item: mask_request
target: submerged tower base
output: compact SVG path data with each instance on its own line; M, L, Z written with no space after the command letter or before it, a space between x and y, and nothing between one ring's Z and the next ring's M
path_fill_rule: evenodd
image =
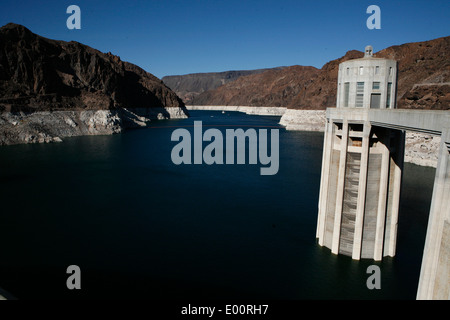
M342 119L328 119L325 136L317 229L317 236L320 245L330 248L333 253L350 256L354 259L367 259L381 260L383 256L395 256L401 178L403 165L404 140L405 136L404 131L372 126L369 121L357 120L359 114L361 119L365 119L366 110L341 111Z

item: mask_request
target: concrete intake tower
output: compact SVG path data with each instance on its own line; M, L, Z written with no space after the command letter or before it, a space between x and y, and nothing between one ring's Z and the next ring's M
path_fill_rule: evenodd
M397 62L393 60L374 58L372 46L366 46L364 58L347 61L340 64L339 69L337 93L337 108L327 108L327 120L325 129L316 236L320 245L330 248L332 253L350 256L354 259L371 259L379 261L385 256L395 257L399 207L405 143L405 131L421 132L441 136L441 141L432 197L417 294L417 299L450 299L450 111L418 110L396 110L397 74Z
M364 119L364 110L373 109L396 109L397 62L393 60L374 58L372 46L366 46L364 58L347 61L340 64L338 78L337 109L354 109L353 115L344 119L328 119L326 127L319 206L317 233L319 244L330 248L333 253L347 255L355 259L368 258L380 261L383 256L395 256L401 176L403 165L404 139L404 131L372 126L370 122Z

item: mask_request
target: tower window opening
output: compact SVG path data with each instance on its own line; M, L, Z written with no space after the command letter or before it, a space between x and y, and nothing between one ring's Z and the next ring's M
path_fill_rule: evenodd
M348 82L344 83L344 107L348 107L349 101L349 88L350 84L351 83Z
M356 99L356 107L363 107L364 95L364 82L357 82Z
M380 88L380 82L373 82L373 84L372 89L375 90L379 90Z
M386 108L390 108L391 104L391 96L392 84L390 81L387 86L387 95L386 104Z

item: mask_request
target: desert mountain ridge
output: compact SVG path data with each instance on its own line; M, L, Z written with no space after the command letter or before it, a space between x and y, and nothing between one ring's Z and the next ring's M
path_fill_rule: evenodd
M217 105L283 107L294 109L311 109L320 110L336 106L336 88L339 63L352 59L363 58L363 51L351 50L341 57L327 63L320 69L302 66L293 66L280 69L270 69L260 73L242 76L235 80L218 87L194 96L188 103L194 105ZM450 103L450 36L427 41L411 43L389 47L376 53L374 57L392 59L397 60L399 69L397 102L398 108L448 110Z
M282 69L286 67L278 67L274 68L270 68L250 70L235 70L220 72L196 73L181 75L166 76L161 79L168 87L175 91L180 98L187 104L193 101L195 97L204 92L213 89L230 82L234 81L243 76L262 73L270 69Z
M121 60L118 56L108 53L104 53L75 41L68 42L48 39L33 33L25 27L14 23L10 23L0 28L0 145L5 145L25 143L60 142L66 137L85 135L98 135L119 133L128 128L145 127L153 120L172 118L187 118L188 113L182 100L158 78L135 65Z
M103 53L90 47L74 41L68 42L48 39L33 33L24 26L10 23L0 28L0 111L5 112L63 110L86 110L127 108L184 107L182 100L159 79L134 64L123 61L117 56L110 53Z

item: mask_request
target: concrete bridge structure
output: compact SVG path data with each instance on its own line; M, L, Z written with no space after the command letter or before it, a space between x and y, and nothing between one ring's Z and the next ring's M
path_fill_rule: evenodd
M373 58L373 47L367 46L365 52L365 57L341 63L339 69L337 103L337 108L327 108L327 120L325 130L318 218L316 236L320 245L330 248L333 253L347 255L355 259L373 259L379 261L385 256L395 257L399 206L405 143L405 131L423 132L441 136L441 142L422 262L417 299L450 299L449 257L450 253L450 111L406 110L396 110L397 61Z

